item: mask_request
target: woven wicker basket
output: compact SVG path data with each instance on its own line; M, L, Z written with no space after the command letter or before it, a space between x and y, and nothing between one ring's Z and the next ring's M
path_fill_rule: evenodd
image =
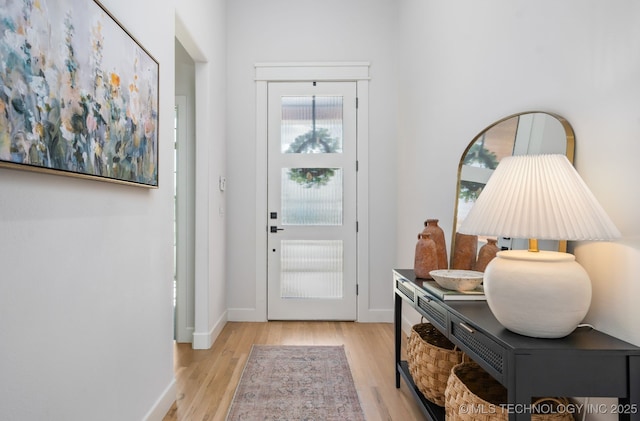
M455 345L441 333L431 323L421 323L413 326L408 340L407 351L409 371L415 384L426 398L437 405L444 406L445 400L445 390L451 369L462 361L463 353L456 349Z
M509 407L507 404L507 390L476 363L471 361L458 364L452 369L445 392L445 411L447 421L508 421ZM550 398L535 398L531 408L525 408L532 412L531 417L532 421L574 421L573 415L567 411L569 400L565 398Z
M562 397L546 397L544 398L534 399L533 408L532 421L574 421L574 417L567 409L570 403L569 399ZM542 411L536 411L536 409L542 409ZM551 408L551 412L547 411ZM562 409L562 411L558 410Z

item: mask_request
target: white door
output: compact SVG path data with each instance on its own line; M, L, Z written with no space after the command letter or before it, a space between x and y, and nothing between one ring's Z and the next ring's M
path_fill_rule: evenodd
M356 294L356 241L357 235L356 212L356 82L269 82L268 87L268 259L268 320L355 320L357 315Z

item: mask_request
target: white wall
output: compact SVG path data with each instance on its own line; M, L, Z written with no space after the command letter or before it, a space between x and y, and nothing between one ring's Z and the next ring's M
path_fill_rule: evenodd
M530 110L543 110L557 113L568 119L576 134L576 168L622 232L624 238L614 243L579 244L574 251L578 260L590 274L594 290L591 310L586 319L598 328L640 346L640 307L634 304L640 292L637 274L640 270L640 227L636 217L640 202L640 186L637 181L637 160L640 155L640 83L637 76L640 72L640 4L633 0L616 0L604 2L598 0L536 1L495 0L484 2L465 0L450 2L435 0L401 0L400 6L399 72L398 203L397 266L412 268L416 235L425 217L440 218L442 228L451 233L457 163L468 142L490 123L510 114ZM604 414L590 414L587 419L609 419Z
M172 2L104 0L103 4L160 63L160 187L153 190L0 168L0 336L0 403L3 419L14 420L161 419L175 398L172 339L173 335L172 283L173 273L173 149L175 12ZM225 1L199 1L179 5L180 22L189 28L189 48L199 48L196 71L199 82L199 169L199 285L196 329L203 347L211 343L226 321L224 194L218 191L217 177L225 172Z
M256 315L257 301L265 298L256 296L256 239L255 212L256 208L255 97L254 64L260 62L319 62L362 61L371 63L369 148L370 184L369 218L370 222L370 280L363 280L370 283L369 310L385 310L392 317L392 287L389 280L393 265L396 210L393 202L396 183L395 153L396 109L397 105L395 60L396 36L395 16L397 12L396 2L391 0L331 0L327 1L293 0L234 0L227 3L228 47L228 166L229 170L228 215L228 277L229 281L228 302L230 318L251 319L264 319L266 313Z
M154 1L103 0L104 5L160 63L159 189L148 189L95 181L27 172L0 168L0 380L0 407L5 420L139 420L165 411L173 398L172 311L172 183L173 94L174 78L173 62L174 16L172 7L158 7Z

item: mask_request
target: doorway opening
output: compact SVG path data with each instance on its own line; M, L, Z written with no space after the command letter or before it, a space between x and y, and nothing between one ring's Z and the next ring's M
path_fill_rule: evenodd
M174 339L178 342L192 343L195 323L195 263L194 256L195 242L195 119L195 62L176 38L175 43L175 84L176 88L174 128L174 261Z

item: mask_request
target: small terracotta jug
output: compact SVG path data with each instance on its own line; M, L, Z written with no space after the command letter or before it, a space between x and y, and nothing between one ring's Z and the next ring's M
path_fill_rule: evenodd
M431 234L431 239L435 242L438 259L438 269L448 269L448 264L447 253L445 237L444 232L438 224L439 220L437 219L427 219L424 223L425 227L423 231L424 234L428 233Z
M438 269L438 263L436 245L429 233L420 233L418 236L418 240L415 251L414 270L416 278L431 279L429 272Z
M477 250L477 236L458 233L456 233L453 255L451 269L472 270L476 262Z
M486 243L479 249L477 260L472 270L484 272L486 267L489 263L496 255L499 250L497 243L497 239L488 238Z

